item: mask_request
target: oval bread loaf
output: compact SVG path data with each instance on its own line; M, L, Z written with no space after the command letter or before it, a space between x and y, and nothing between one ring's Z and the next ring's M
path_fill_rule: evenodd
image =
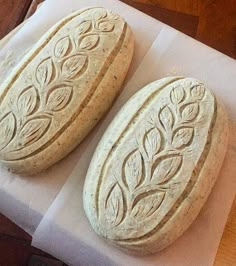
M35 174L49 167L64 157L76 147L96 124L110 106L118 93L124 80L130 65L133 53L134 41L131 29L121 17L103 8L96 7L78 11L65 18L57 24L47 33L41 39L24 58L10 76L2 85L0 89L0 161L3 166L10 168L12 172L27 174Z
M191 224L198 214L206 200L215 182L226 152L228 140L228 122L226 113L213 94L200 82L192 78L170 77L151 83L134 95L120 111L112 122L99 143L89 167L85 182L83 199L85 211L90 222L95 231L111 243L133 253L142 254L152 253L161 250L170 244L184 232Z

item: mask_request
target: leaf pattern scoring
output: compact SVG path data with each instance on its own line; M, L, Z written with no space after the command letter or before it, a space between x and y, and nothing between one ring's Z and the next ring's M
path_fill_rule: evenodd
M81 23L80 23L77 28L77 30L78 34L82 34L86 33L91 29L92 25L91 21L85 21Z
M151 160L156 153L158 153L161 147L161 137L159 132L158 129L154 128L152 128L147 132L145 133L144 138L144 148L149 159Z
M75 55L65 60L62 67L62 72L65 77L71 79L79 76L86 65L87 60L87 56L85 55Z
M103 32L109 32L113 30L114 28L114 23L113 23L106 21L102 21L98 23L98 29Z
M173 88L171 92L170 96L172 103L177 105L178 104L182 102L184 98L185 94L184 90L182 86L178 86L174 88Z
M38 66L36 70L36 79L41 86L42 87L49 84L51 82L54 75L54 71L55 71L52 59L50 58L46 58L48 59L43 60Z
M119 225L122 220L124 213L124 206L123 208L124 203L123 194L121 189L119 185L116 183L117 184L113 185L108 193L105 203L105 208L106 220L108 223L109 224L115 226Z
M137 187L138 187L142 179L143 171L143 160L139 151L137 150L135 150L127 156L126 160L124 162L124 179L126 184L130 191L132 191Z
M136 203L132 210L132 216L136 218L137 219L145 219L149 217L157 211L163 201L165 194L165 192L159 191L149 191L147 194L141 197L140 198Z
M23 90L19 96L17 100L17 106L20 113L26 116L30 115L34 112L37 105L38 97L37 91L36 90L34 86L32 86Z
M72 98L73 92L72 86L64 85L63 84L52 88L52 89L48 95L47 104L46 106L48 110L55 112L60 111L66 107L69 103Z
M180 169L182 162L182 156L178 155L168 155L170 156L160 158L153 164L152 168L152 172L151 183L153 184L157 184L159 185L168 182L172 177L176 175L176 174Z
M71 42L69 36L67 36L59 40L55 46L55 48L54 53L56 57L61 58L62 58L68 54L70 50Z
M190 122L194 120L197 116L199 112L199 104L197 103L192 103L185 105L183 109L181 114L182 118L185 122Z
M82 38L81 42L80 43L80 47L81 49L90 50L96 47L99 41L99 35L95 34L92 34L88 35Z
M191 90L191 96L195 98L197 100L202 100L204 96L205 92L205 89L203 85L198 85L194 86Z
M173 138L173 142L172 143L175 148L180 149L185 147L189 145L191 142L193 138L193 134L194 132L193 128L189 127L182 127L184 128L179 128L175 133Z
M94 18L96 20L100 20L106 17L107 17L107 13L106 10L102 9L104 10L100 10L96 12L95 11Z
M110 19L117 20L119 19L119 15L116 14L111 11L110 12Z
M159 119L164 129L167 131L171 129L173 127L174 121L173 115L169 107L167 106L165 106L165 107L161 109L159 115Z
M148 127L139 131L137 124L138 135L135 134L137 139L132 150L128 150L129 154L122 159L122 165L120 174L116 174L116 179L118 183L114 184L109 191L106 202L106 209L109 204L109 214L106 214L112 222L119 226L119 228L113 228L115 233L117 229L121 232L125 232L123 236L126 240L126 232L134 228L134 234L149 221L144 219L153 219L153 224L155 218L154 213L159 215L158 211L165 202L165 195L169 197L167 193L173 189L173 186L183 182L185 187L185 175L183 167L184 161L188 159L188 150L183 150L194 142L195 125L200 126L196 118L200 115L201 101L205 94L205 89L202 85L187 81L188 83L181 84L171 88L168 99L165 95L161 101L163 107L158 110L158 115L156 115L156 110L151 109L151 111L143 116L144 120L140 119L140 126ZM117 163L114 159L110 169L112 169ZM128 147L125 147L123 152L127 152ZM182 173L184 173L182 180L179 180ZM167 102L164 106L163 104L167 98ZM128 143L130 141L128 136ZM173 203L175 199L173 196Z
M2 118L0 122L0 150L3 150L11 141L14 138L16 126L16 119L13 113L11 112L10 112Z
M39 116L41 117L36 117L32 119L25 123L25 124L21 130L18 137L18 146L23 148L34 143L40 139L47 131L50 125L51 121L51 120L49 117L45 116Z
M73 82L83 74L84 74L88 66L89 57L93 55L89 52L99 45L100 37L100 32L108 32L113 30L115 26L114 21L120 17L115 14L108 12L100 7L99 11L93 13L93 18L88 18L84 20L84 17L80 17L77 22L75 31L70 31L65 35L60 36L53 45L52 49L45 48L46 58L37 58L41 61L37 65L32 67L33 79L31 73L26 74L27 78L32 79L32 83L25 88L21 89L16 101L14 103L12 98L9 103L10 107L17 108L17 114L11 112L2 117L0 121L0 150L4 149L13 139L12 149L19 150L34 143L43 137L50 127L54 113L51 118L46 111L56 112L60 111L67 107L71 100L73 95ZM108 15L112 18L107 19Z

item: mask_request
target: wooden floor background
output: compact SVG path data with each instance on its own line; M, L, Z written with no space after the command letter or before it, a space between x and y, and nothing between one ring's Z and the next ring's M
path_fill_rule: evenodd
M236 59L236 0L132 0L121 0L124 2L146 13L171 26L200 41ZM35 265L52 266L66 265L47 254L35 248L31 247L31 237L5 217L0 214L0 266L14 266ZM34 12L38 3L43 0L0 0L0 39L13 29L26 18ZM236 201L235 201L230 214L218 252L216 257L215 266L236 266Z

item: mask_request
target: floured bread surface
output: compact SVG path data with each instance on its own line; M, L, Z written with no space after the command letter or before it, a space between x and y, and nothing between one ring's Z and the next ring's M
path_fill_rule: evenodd
M125 21L119 16L103 8L90 8L74 13L57 24L45 35L41 39L24 58L0 88L0 163L17 173L34 174L47 168L67 155L71 150L75 148L94 126L109 107L120 89L128 70L132 58L134 42L131 30Z
M215 182L226 152L228 140L228 121L225 112L212 93L200 82L192 78L170 77L155 82L148 85L132 97L124 106L115 118L105 133L98 146L89 167L84 188L84 209L91 224L95 231L111 243L127 251L139 254L153 253L162 249L169 245L187 229L196 217L204 204Z

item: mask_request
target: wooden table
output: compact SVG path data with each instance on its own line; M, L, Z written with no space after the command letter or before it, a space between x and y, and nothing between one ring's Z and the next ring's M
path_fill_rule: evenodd
M236 59L236 0L141 0L121 0L124 2L146 13L171 26L208 45ZM31 237L19 228L5 217L0 214L0 265L9 266L15 265L20 266L26 265L30 261L29 265L38 265L36 261L50 265L66 265L47 254L30 246ZM0 38L3 37L27 17L31 15L35 10L38 3L42 2L42 0L0 0ZM236 200L235 200L230 213L218 251L214 266L236 266Z

